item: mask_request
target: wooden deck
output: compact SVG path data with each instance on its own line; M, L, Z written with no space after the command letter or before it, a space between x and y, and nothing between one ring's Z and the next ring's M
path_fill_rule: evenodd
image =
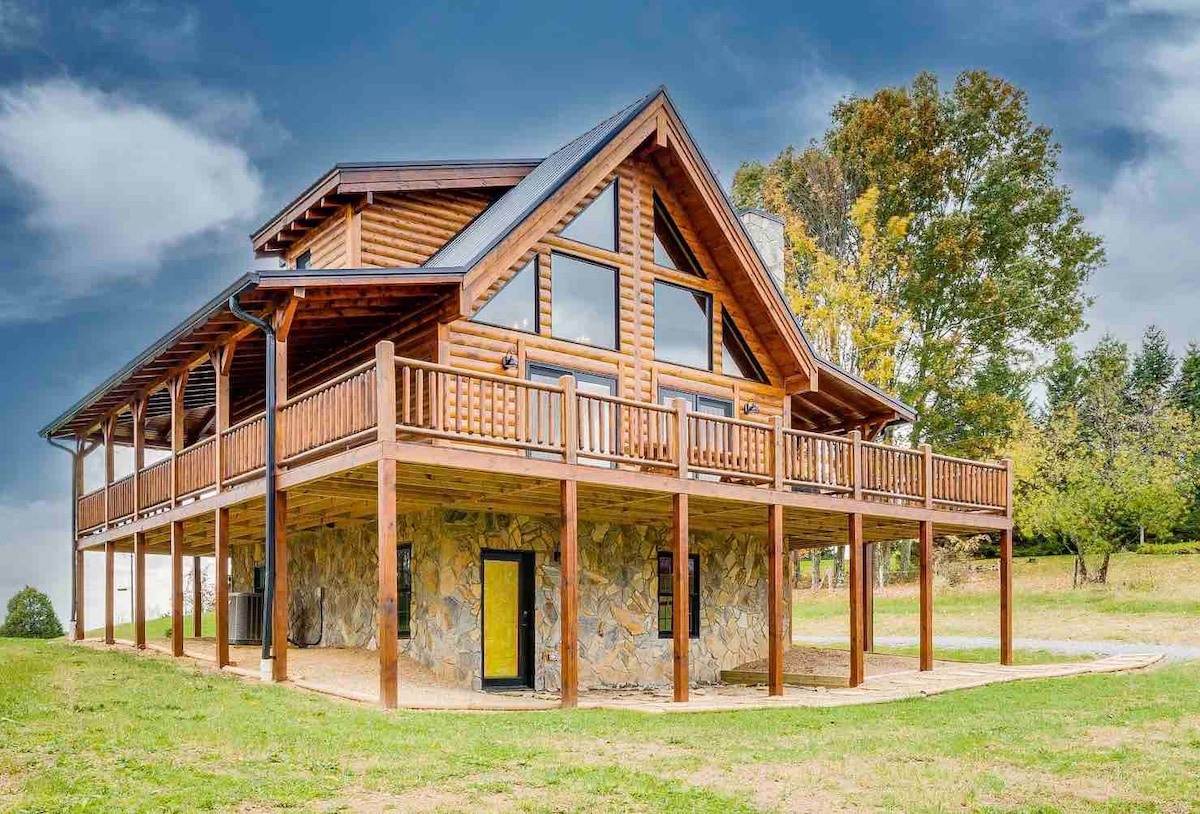
M823 531L819 515L828 515L829 544L840 542L841 515L858 512L869 518L867 540L915 536L914 522L931 519L948 532L1004 530L1011 527L1011 473L1008 463L973 461L863 441L855 433L839 437L784 428L781 420L755 421L690 412L682 402L667 406L575 390L570 378L547 384L390 356L390 344L381 342L375 358L279 404L281 484L290 490L316 480L340 480L344 495L375 489L371 463L385 459L401 461L401 487L408 485L412 503L455 502L454 492L470 492L477 507L557 511L557 482L573 479L620 518L664 517L661 499L675 493L688 494L726 517L725 525L758 505L782 504L794 521L787 523L788 534ZM79 548L87 548L220 507L261 501L266 421L261 412L78 499ZM469 489L433 488L442 470L461 470ZM394 430L383 419L394 415Z

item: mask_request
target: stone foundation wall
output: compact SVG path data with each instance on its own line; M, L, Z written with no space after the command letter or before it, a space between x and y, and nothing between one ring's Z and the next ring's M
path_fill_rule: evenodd
M481 549L534 551L535 557L535 688L553 692L560 687L558 530L555 522L539 518L437 509L400 517L398 539L413 545L412 638L401 641L401 649L439 675L463 686L480 687ZM657 551L669 549L666 527L580 522L580 687L669 684L671 677L671 640L659 638L657 627ZM765 541L759 535L692 534L689 545L700 558L700 637L689 644L691 681L716 682L720 671L765 656L767 644L767 554ZM289 541L289 617L293 639L315 640L317 586L326 588L322 646L375 647L376 538L374 524L294 535ZM253 563L262 561L262 546L245 546L233 550L234 591L250 588ZM790 635L790 614L785 607L785 642Z

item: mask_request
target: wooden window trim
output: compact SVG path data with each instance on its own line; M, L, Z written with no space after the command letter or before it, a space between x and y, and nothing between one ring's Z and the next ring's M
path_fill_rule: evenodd
M698 639L700 635L700 589L701 581L699 553L689 553L689 567L694 563L694 571L689 570L689 639ZM673 568L673 553L669 551L658 551L655 562L655 569L658 582L656 608L658 615L658 639L671 639L673 634L670 623L664 628L661 601L670 595L672 599L670 574L664 579L660 569L660 559L664 557L671 559Z

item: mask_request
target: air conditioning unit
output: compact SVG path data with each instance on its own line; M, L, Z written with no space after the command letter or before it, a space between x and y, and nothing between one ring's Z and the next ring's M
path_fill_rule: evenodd
M262 593L254 592L234 592L229 595L229 640L231 645L260 645L262 641L262 621L264 598Z

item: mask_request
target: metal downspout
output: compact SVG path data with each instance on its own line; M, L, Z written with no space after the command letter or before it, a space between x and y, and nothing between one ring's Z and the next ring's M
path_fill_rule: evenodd
M228 301L231 312L239 319L262 330L266 339L265 424L264 486L265 492L265 513L266 584L264 590L261 659L271 660L273 635L272 625L275 594L276 544L276 503L275 499L276 465L276 342L275 331L268 322L243 310L235 293Z

